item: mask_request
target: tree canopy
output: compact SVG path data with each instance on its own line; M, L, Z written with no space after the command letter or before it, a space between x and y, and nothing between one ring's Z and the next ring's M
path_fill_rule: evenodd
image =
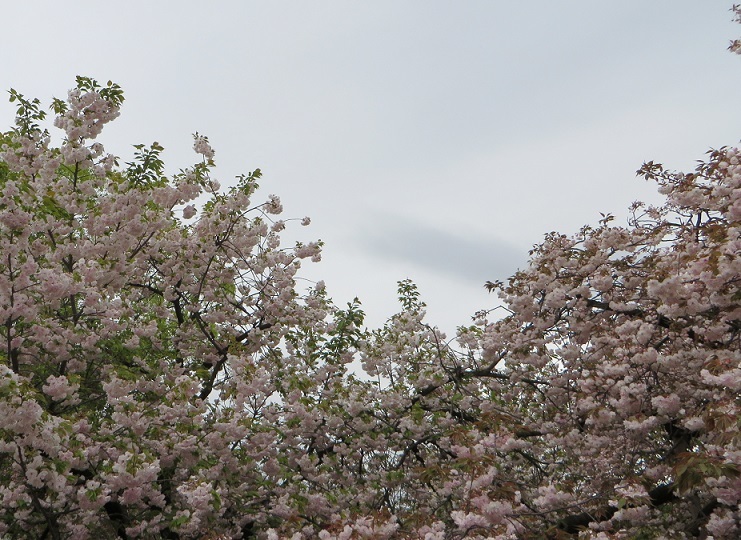
M79 76L66 100L53 100L54 126L65 133L60 146L52 145L41 103L11 89L10 98L17 106L16 125L0 142L0 535L9 538L319 538L325 540L361 538L475 539L496 538L738 538L741 518L741 393L741 150L733 148L712 149L694 171L681 174L649 161L638 170L666 198L661 206L633 205L627 226L616 225L611 215L571 236L552 233L531 251L529 264L506 282L486 284L500 295L506 313L497 319L482 311L451 340L425 321L424 304L411 281L399 282L400 310L380 329L364 329L361 303L333 306L322 282L304 292L295 285L302 259L320 259L320 242L283 246L279 234L287 225L278 196L258 197L259 169L240 177L226 190L211 176L215 153L204 135L193 136L198 162L174 175L165 176L160 144L137 145L134 161L122 164L95 139L118 115L125 96L117 85Z

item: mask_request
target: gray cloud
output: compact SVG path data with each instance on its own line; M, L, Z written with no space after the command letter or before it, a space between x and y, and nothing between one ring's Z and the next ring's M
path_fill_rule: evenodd
M504 280L527 263L527 249L522 249L494 236L486 237L480 234L458 229L449 230L433 227L421 222L411 220L401 216L380 214L376 216L373 228L361 231L357 239L359 244L379 257L407 263L411 266L457 279L470 284L474 283L483 285L485 281L499 279Z

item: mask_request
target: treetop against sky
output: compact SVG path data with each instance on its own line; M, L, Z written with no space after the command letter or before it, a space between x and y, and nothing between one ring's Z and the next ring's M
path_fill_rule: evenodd
M0 136L0 496L0 534L10 538L321 538L325 540L365 538L472 539L501 538L739 538L741 469L739 394L741 387L741 151L731 146L712 150L690 172L677 172L647 160L637 173L658 188L657 204L631 204L625 226L608 214L573 234L550 233L531 251L529 262L509 278L486 283L503 304L496 315L482 310L450 340L426 319L426 306L416 285L406 278L398 282L398 311L377 328L366 328L361 303L333 304L323 281L307 286L301 274L322 256L321 241L286 242L287 231L310 220L284 218L281 198L261 192L262 170L254 168L223 188L214 175L216 155L207 136L194 133L195 163L171 174L164 162L162 144L137 145L129 162L107 152L98 137L119 117L125 94L117 84L80 76L66 98L46 104L11 90L16 125Z

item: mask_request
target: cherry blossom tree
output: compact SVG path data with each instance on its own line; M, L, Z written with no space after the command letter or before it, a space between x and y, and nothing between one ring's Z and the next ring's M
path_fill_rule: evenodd
M319 243L280 247L280 200L272 195L265 203L252 203L261 171L241 177L225 194L210 175L214 154L206 137L195 134L194 148L202 160L171 178L164 177L159 144L136 146L136 159L122 168L96 139L105 125L118 116L123 97L120 87L79 77L67 100L53 100L54 125L65 133L60 147L52 147L40 103L11 90L11 101L17 104L16 128L4 136L2 148L0 214L0 283L2 335L0 458L0 533L15 538L193 537L210 528L243 535L263 513L277 453L267 399L292 387L279 378L292 369L291 359L280 355L278 345L295 326L322 333L328 306L321 287L299 296L293 280L301 258L320 258ZM198 211L192 202L204 194L210 197Z
M326 428L311 437L313 451L301 466L307 477L343 473L332 482L332 494L349 493L359 501L344 522L322 528L322 538L398 537L403 538L624 538L693 537L738 538L741 471L739 396L741 388L741 261L741 151L727 147L710 152L709 159L690 174L668 172L658 164L646 163L638 173L657 183L667 202L658 208L635 203L628 227L615 226L607 214L597 227L585 227L573 238L554 233L532 251L530 264L507 282L488 285L499 292L509 314L491 323L482 312L474 325L460 328L454 345L423 321L424 307L410 282L399 284L403 310L382 329L365 335L358 344L365 372L379 380L355 385L354 397L342 398L340 409L314 422Z

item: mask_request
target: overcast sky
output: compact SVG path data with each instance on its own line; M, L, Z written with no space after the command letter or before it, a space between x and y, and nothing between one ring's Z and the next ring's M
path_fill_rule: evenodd
M121 117L100 136L108 151L130 159L132 144L161 142L170 172L192 164L192 132L207 134L216 151L217 177L226 186L235 175L261 167L263 192L280 194L288 217L312 216L312 227L297 229L296 238L325 240L324 261L305 270L307 279L323 279L339 305L359 295L374 326L394 312L396 280L414 279L428 304L429 321L451 332L477 310L496 305L482 286L486 280L504 279L527 261L527 251L550 230L573 233L583 224L597 222L600 212L612 212L624 220L626 207L636 199L658 201L652 186L635 177L636 168L651 159L673 168L692 168L708 148L737 144L741 135L741 58L726 51L729 41L741 35L725 0L403 1L131 1L12 1L2 6L0 86L48 101L64 96L78 74L118 82L127 93ZM0 103L0 127L10 127L14 110L5 98Z

